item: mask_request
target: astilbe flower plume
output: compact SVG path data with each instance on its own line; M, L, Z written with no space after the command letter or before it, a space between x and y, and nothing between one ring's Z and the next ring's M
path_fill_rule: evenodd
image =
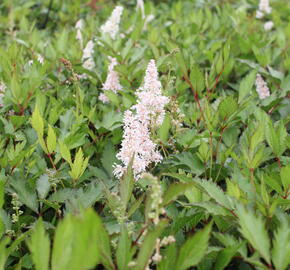
M94 44L92 40L90 40L87 44L83 51L82 62L83 60L83 66L84 68L89 70L93 70L95 66L95 63L93 58L93 54Z
M266 82L265 82L260 74L257 74L256 80L255 85L256 83L256 90L258 94L260 99L265 99L265 98L270 96L270 92Z
M137 104L131 107L131 110L126 110L124 117L124 129L123 138L120 151L117 155L117 158L123 163L115 167L114 173L119 179L126 170L131 160L133 159L132 168L136 179L138 179L151 163L159 163L162 159L162 155L157 151L157 146L150 137L151 135L150 130L155 126L161 124L164 118L165 112L164 106L169 102L168 98L162 95L161 88L161 84L158 78L158 73L154 60L150 60L147 68L143 87L139 88L137 95L138 97Z
M117 158L122 161L122 165L116 165L114 172L117 178L121 178L128 166L132 158L134 157L132 167L136 180L140 177L142 172L146 171L147 168L150 163L154 162L156 163L161 161L162 157L157 150L157 145L151 140L148 125L144 125L144 124L138 117L138 115L129 110L127 110L124 115L124 128L123 139L121 145L121 151L117 154Z
M111 15L104 25L101 26L101 31L110 35L113 40L115 39L117 34L119 31L119 25L121 17L123 11L123 7L121 6L116 6Z
M110 63L108 67L108 72L106 80L102 88L105 91L112 91L115 93L123 89L119 81L119 77L118 72L114 70L115 67L118 63L116 59L116 58L109 57ZM109 100L105 94L103 92L99 97L100 100L105 103L109 102Z
M163 122L165 114L164 108L169 102L169 98L162 95L161 87L161 83L158 78L158 73L156 65L154 60L150 60L150 61L147 67L146 74L144 80L144 84L142 88L141 86L136 94L138 98L137 104L133 107L136 111L140 119L144 122L149 120L151 125L159 125Z

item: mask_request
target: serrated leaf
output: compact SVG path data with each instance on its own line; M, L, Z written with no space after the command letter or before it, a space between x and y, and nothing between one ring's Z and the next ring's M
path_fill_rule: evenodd
M290 185L290 164L288 164L288 165L282 168L280 174L282 183L285 190L289 189Z
M238 101L239 103L249 94L253 87L255 81L256 75L256 71L252 70L254 71L251 72L241 81L239 89L239 97Z
M60 153L63 159L64 159L70 164L72 164L71 156L70 151L66 144L62 142L59 143L60 149Z
M231 96L229 96L224 99L223 99L219 105L218 110L219 116L220 114L221 120L223 120L228 119L231 115L235 113L238 108L238 104L236 100Z
M37 181L36 187L39 197L39 198L44 199L47 195L50 189L51 184L50 183L49 178L47 174L42 174Z
M187 269L198 264L202 259L205 254L208 247L208 241L209 241L212 224L212 222L205 227L205 228L198 232L194 234L194 236L186 240L186 242L181 246L177 260L176 265L177 266L179 270L182 270Z
M290 251L290 232L289 221L288 223L286 219L287 218L283 219L280 225L274 234L273 248L272 251L272 259L275 266L275 269L280 270L285 270L290 263L290 255L289 257Z
M172 183L167 189L163 197L163 201L162 205L164 206L168 204L172 201L173 201L179 196L184 194L185 192L193 187L193 184L187 183L189 184L183 183Z
M47 144L48 151L49 153L53 153L55 151L56 147L56 137L55 133L53 129L50 125L48 125L48 129Z
M35 129L39 137L43 138L44 127L44 123L39 111L38 107L36 106L31 118L31 124L34 129Z
M257 216L256 214L251 211L246 210L243 206L239 206L236 213L237 213L239 220L240 227L240 231L242 234L249 242L260 254L269 264L270 262L270 241L265 227L265 223L261 216Z
M199 94L204 90L205 86L205 81L203 73L202 73L198 67L199 66L195 66L197 65L191 67L190 76L190 80L192 84L195 91Z
M27 242L30 252L31 252L32 260L34 264L36 270L45 270L49 269L50 246L50 241L48 235L46 234L42 219L39 219L36 223L34 227L30 238Z
M202 180L198 180L197 182L211 198L212 198L220 205L227 208L227 209L231 209L231 205L229 200L227 196L219 186L215 183L211 181Z
M274 127L273 123L271 122L270 122L266 125L266 129L265 136L268 143L277 157L281 156L286 149L287 145L286 144L287 132L285 127L284 126L282 121L281 120L278 127Z

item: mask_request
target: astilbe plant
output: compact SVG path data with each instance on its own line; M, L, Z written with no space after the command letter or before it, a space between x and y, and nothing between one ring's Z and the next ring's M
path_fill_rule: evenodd
M289 147L289 111L290 77L289 44L290 2L283 0L192 1L188 0L164 1L119 1L115 7L116 1L38 1L38 5L31 5L31 1L0 1L0 187L0 270L30 269L53 270L79 269L134 270L226 270L285 270L289 268L290 240L289 208L290 182Z

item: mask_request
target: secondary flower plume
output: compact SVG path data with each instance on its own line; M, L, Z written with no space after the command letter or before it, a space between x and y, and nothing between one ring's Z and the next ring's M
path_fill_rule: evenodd
M145 14L144 1L142 0L137 0L136 7L137 11L139 8L141 10L142 18L143 20L145 18Z
M165 105L169 102L168 98L162 95L161 88L161 83L158 78L158 73L154 60L150 60L147 68L143 87L140 87L137 93L138 98L137 100L137 104L131 107L131 109L126 111L124 117L124 130L120 153L117 154L117 158L123 163L115 167L114 173L119 179L126 170L132 158L133 158L133 162L132 166L135 178L138 179L151 163L158 163L163 159L157 149L157 145L151 140L151 129L162 123L165 113Z
M3 98L5 94L6 89L6 85L1 81L0 82L0 107L3 106Z
M121 17L123 11L123 7L121 6L116 6L112 13L110 17L106 22L105 24L101 26L101 31L110 35L112 39L115 39L117 34L119 30L119 25Z
M270 14L271 12L270 1L268 0L260 0L259 7L259 9L256 14L256 18L263 18L265 14Z
M274 24L272 21L269 21L264 24L264 29L267 31L271 30L273 28Z
M83 60L83 67L86 69L91 70L95 67L95 63L93 58L93 54L94 44L92 40L90 40L87 44L83 51L82 62Z
M256 90L258 94L260 99L265 99L265 98L270 96L270 92L266 82L265 82L260 74L257 74L256 80L255 85L256 83Z
M83 46L83 40L82 31L84 24L83 20L81 19L79 20L78 20L75 26L75 27L77 31L76 35L76 39L79 40L81 47Z

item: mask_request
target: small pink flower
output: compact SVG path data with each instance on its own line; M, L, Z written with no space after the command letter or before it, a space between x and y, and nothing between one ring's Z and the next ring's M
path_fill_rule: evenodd
M268 86L267 88L267 83L265 82L260 74L257 74L256 80L255 85L256 83L256 90L258 94L260 99L265 99L265 98L270 96L270 92Z

